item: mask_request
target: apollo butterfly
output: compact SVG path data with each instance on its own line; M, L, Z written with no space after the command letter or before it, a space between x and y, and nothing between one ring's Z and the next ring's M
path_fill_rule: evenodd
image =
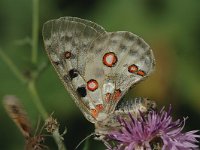
M94 22L74 17L63 17L58 19L47 21L43 27L43 38L46 51L52 64L68 92L69 92L74 99L75 102L86 118L86 119L95 124L95 133L100 136L105 134L110 130L120 125L118 124L116 117L118 115L127 117L127 112L138 114L138 112L147 111L153 104L145 98L139 98L134 101L122 106L119 108L116 107L118 103L129 89L129 88L145 78L153 71L155 62L153 53L149 45L140 37L130 32L126 31L108 32L102 27Z

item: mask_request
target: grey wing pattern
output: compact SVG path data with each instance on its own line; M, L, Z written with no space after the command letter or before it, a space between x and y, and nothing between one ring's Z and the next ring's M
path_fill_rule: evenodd
M153 70L155 62L152 50L146 42L138 36L132 33L125 31L111 32L107 32L100 26L90 21L73 17L64 17L59 19L49 21L44 25L43 32L44 41L46 50L53 65L68 91L74 98L76 103L82 111L86 118L93 123L104 120L108 115L113 113L117 104L121 98L127 91L129 88L149 75Z
M90 21L85 20L73 17L64 17L55 20L51 20L45 23L43 27L43 38L45 46L46 51L50 59L52 64L66 88L73 97L75 102L89 121L94 122L94 118L90 114L90 105L88 96L87 98L86 84L84 79L86 59L89 51L88 50L89 47L94 40L101 35L107 32L100 26Z
M138 82L142 80L150 74L153 70L155 62L152 50L146 42L138 36L132 33L124 31L120 31L116 32L109 32L101 36L93 42L89 49L90 53L87 57L87 64L85 70L85 79L88 81L92 79L95 79L99 85L100 88L94 91L88 91L92 99L95 99L97 104L99 103L103 105L104 109L101 111L108 114L113 112L118 102L131 86L135 85Z

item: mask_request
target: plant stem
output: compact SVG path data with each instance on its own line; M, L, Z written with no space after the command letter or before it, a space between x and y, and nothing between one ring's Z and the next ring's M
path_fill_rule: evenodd
M8 66L17 78L23 83L28 83L28 89L32 97L32 100L39 112L44 120L46 120L49 116L41 102L40 98L37 91L35 84L35 80L34 79L30 80L27 82L26 78L24 77L17 67L9 57L0 49L0 56L2 59ZM32 37L32 51L31 60L33 64L35 64L37 63L38 39L38 35L39 17L39 0L33 0L33 18ZM54 139L58 146L58 149L61 150L66 150L64 143L63 143L61 135L60 136L59 131L56 131L53 135Z
M33 64L35 64L37 63L38 51L38 40L39 22L39 0L32 0L33 4L33 10L32 15L33 13L32 20L32 24L33 22L32 29L32 51L31 60ZM32 99L36 106L39 112L42 116L43 119L45 120L49 117L48 114L42 104L40 98L36 89L35 82L35 80L34 79L29 81L28 86L29 91L32 96ZM58 133L60 132L55 132L53 135L54 139L58 146L59 150L66 150L65 146L64 145L60 134Z
M32 0L33 4L33 6L32 10L33 8L32 25L33 23L32 28L32 53L31 57L32 56L31 60L33 64L36 64L37 63L38 47L38 38L39 22L39 0Z
M67 150L63 143L62 137L61 136L58 130L55 130L53 133L54 140L56 141L58 148L58 150Z
M2 49L0 49L0 56L2 59L8 66L13 73L22 83L26 83L28 81L26 79L22 74L17 67L9 57L4 53Z
M28 89L32 97L32 100L37 108L37 109L41 115L44 121L45 120L49 117L49 116L41 102L41 100L37 91L35 84L35 80L30 80L28 84ZM63 143L61 135L60 136L59 131L57 131L52 134L55 141L57 145L59 150L66 150L64 143Z
M32 101L33 101L36 107L41 115L43 119L44 120L48 118L48 114L45 110L45 109L42 104L40 98L36 89L34 80L30 80L32 81L29 81L28 85L28 89L32 97Z
M29 80L28 83L28 89L32 97L32 101L33 101L37 109L41 115L44 121L45 120L46 120L49 116L42 104L40 98L36 89L35 82L35 80ZM23 75L21 73L16 66L8 56L0 49L0 57L7 65L17 78L23 83L27 83L27 81ZM62 138L58 131L56 131L53 135L55 141L58 146L59 150L66 150L65 146L62 140Z

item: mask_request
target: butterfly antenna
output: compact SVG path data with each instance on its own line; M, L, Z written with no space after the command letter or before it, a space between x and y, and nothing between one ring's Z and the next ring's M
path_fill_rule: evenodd
M80 145L87 139L96 134L94 132L92 133L87 136L82 140L81 140L74 150L77 150Z

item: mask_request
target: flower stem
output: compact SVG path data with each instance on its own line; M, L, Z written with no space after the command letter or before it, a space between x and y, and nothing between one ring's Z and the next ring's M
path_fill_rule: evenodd
M38 40L39 20L39 0L32 0L33 6L33 10L32 15L33 13L32 20L32 24L33 22L32 29L32 51L31 60L33 64L35 64L37 63L38 51ZM48 114L45 109L41 102L40 98L36 89L35 82L35 80L34 79L29 81L28 86L29 91L32 96L32 99L41 115L42 115L42 117L45 121L48 117ZM53 134L54 139L58 146L59 150L66 150L65 146L64 145L60 134L58 133L60 132L57 132Z
M28 84L28 89L32 97L32 101L33 101L36 107L44 120L48 118L48 114L45 110L45 109L42 104L40 98L36 89L34 79L33 81L31 80Z
M38 47L38 38L39 22L39 0L32 0L33 4L33 10L32 14L33 12L32 21L33 25L32 26L32 53L31 57L32 56L31 60L33 64L36 64L37 63Z
M67 150L63 143L62 137L59 132L58 130L55 130L53 133L54 140L56 141L58 148L58 150Z
M0 57L7 65L13 73L22 83L26 83L27 81L25 77L23 75L19 70L17 67L9 57L4 53L2 49L0 49Z
M37 109L41 115L44 121L45 120L49 117L49 116L41 102L40 98L35 85L35 81L33 80L31 80L28 84L28 89L32 97L32 100L37 108ZM62 140L62 136L59 133L59 131L57 131L53 133L53 137L58 147L58 150L66 150L65 146Z

